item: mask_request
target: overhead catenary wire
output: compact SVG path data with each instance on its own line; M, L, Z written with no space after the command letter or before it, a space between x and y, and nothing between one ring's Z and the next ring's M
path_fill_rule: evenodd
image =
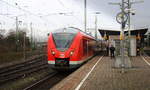
M13 5L3 0L0 0L2 2L14 8L18 9L31 15L37 16L37 15L31 12L24 9L19 6L18 5L19 4L15 3L16 5ZM17 7L16 8L16 6L17 6ZM38 17L39 17L39 16L38 15Z
M16 3L14 5L9 3L9 2L2 0L0 0L0 2L4 3L5 4L10 7L15 8L13 9L17 9L29 15L30 16L34 16L40 19L46 23L51 22L49 20L45 18L40 16L37 14L31 12L27 10L22 8ZM9 18L15 21L16 21L16 17L19 17L21 15L14 15L16 16L12 15L14 16L10 16L11 14L8 15L6 14L1 13L0 15L4 16L5 17ZM32 21L31 20L31 22L32 22Z
M61 0L57 0L60 4L62 6L68 10L71 10L69 8L65 6L65 5ZM79 23L83 23L83 21L78 18L78 17L73 14L75 13L71 14L73 15L73 18L74 16Z
M2 2L6 4L11 7L15 8L28 14L32 16L38 17L40 19L47 23L50 22L46 17L43 17L38 14L33 13L27 10L22 8L16 3L13 5L6 1L2 0L0 0L0 2ZM66 7L64 3L60 0L57 1L60 3L61 7L62 6L68 10L71 10L67 7ZM83 23L82 20L81 20L73 14L71 15L77 19L72 19L75 20L80 23ZM4 15L2 15L8 17L10 16L6 15L8 16ZM13 19L13 17L11 17L9 18ZM54 13L51 13L48 15L52 14ZM56 14L55 12L54 14ZM55 24L54 22L53 24ZM66 12L66 14L67 14L67 13ZM59 15L60 15L60 14L59 13ZM65 15L65 14L64 13L64 15ZM14 20L15 20L15 19L14 18ZM56 26L57 26L57 25L56 24Z
M40 16L34 13L31 12L20 7L20 6L19 7L17 3L15 3L16 5L13 5L7 2L8 1L0 0L2 2L8 5L9 6L20 10L24 12L25 12L33 16L35 16L43 20L43 21L47 22L48 20L43 18L43 17L40 17ZM16 5L17 5L17 6ZM5 16L5 15L4 15ZM7 16L8 17L8 16ZM15 19L14 20L15 20Z

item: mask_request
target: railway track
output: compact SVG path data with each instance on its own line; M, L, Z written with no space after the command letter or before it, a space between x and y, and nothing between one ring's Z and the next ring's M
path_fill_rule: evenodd
M52 78L58 73L56 72L54 72L50 74L44 78L36 82L31 85L30 85L23 89L24 90L33 90L33 89L38 87L38 85L39 85L47 80L47 79Z
M54 72L52 73L51 73L47 76L40 80L31 85L30 85L23 89L24 90L48 90L58 83L60 81L70 74L71 72L66 73Z
M48 75L40 80L36 82L31 85L28 86L23 89L24 90L50 90L50 88L51 88L65 78L73 72L75 71L69 71L67 72L53 72Z
M41 55L42 56L35 57L30 60L23 62L19 64L9 66L1 68L0 69L0 83L1 85L9 81L16 79L20 77L22 77L37 71L44 69L48 67L47 63L45 59L45 56Z

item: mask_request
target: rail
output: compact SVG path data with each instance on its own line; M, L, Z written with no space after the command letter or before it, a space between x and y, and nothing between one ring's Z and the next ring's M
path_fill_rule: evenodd
M45 68L48 68L48 65L45 59L45 56L42 55L42 56L35 57L28 61L25 61L25 62L14 65L9 66L1 68L0 69L0 84L2 84L9 81L20 77L25 76L33 72L35 72Z

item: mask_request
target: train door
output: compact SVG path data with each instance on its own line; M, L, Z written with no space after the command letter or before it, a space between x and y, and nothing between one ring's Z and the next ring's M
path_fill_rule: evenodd
M88 55L89 57L92 53L92 44L91 46L92 40L89 39L88 42L87 46L88 44Z
M89 43L88 39L86 43L87 47L87 51L86 52L88 57L89 53Z
M83 40L83 56L85 56L85 58L88 54L88 40L84 39Z

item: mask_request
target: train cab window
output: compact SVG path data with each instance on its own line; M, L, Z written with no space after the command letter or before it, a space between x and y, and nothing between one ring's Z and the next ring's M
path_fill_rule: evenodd
M69 48L76 34L72 33L53 33L53 38L57 49L61 51L64 51Z
M53 32L53 38L57 49L61 51L64 51L69 48L74 38L79 31L78 29L72 28L61 28L63 29L58 29L54 31Z

